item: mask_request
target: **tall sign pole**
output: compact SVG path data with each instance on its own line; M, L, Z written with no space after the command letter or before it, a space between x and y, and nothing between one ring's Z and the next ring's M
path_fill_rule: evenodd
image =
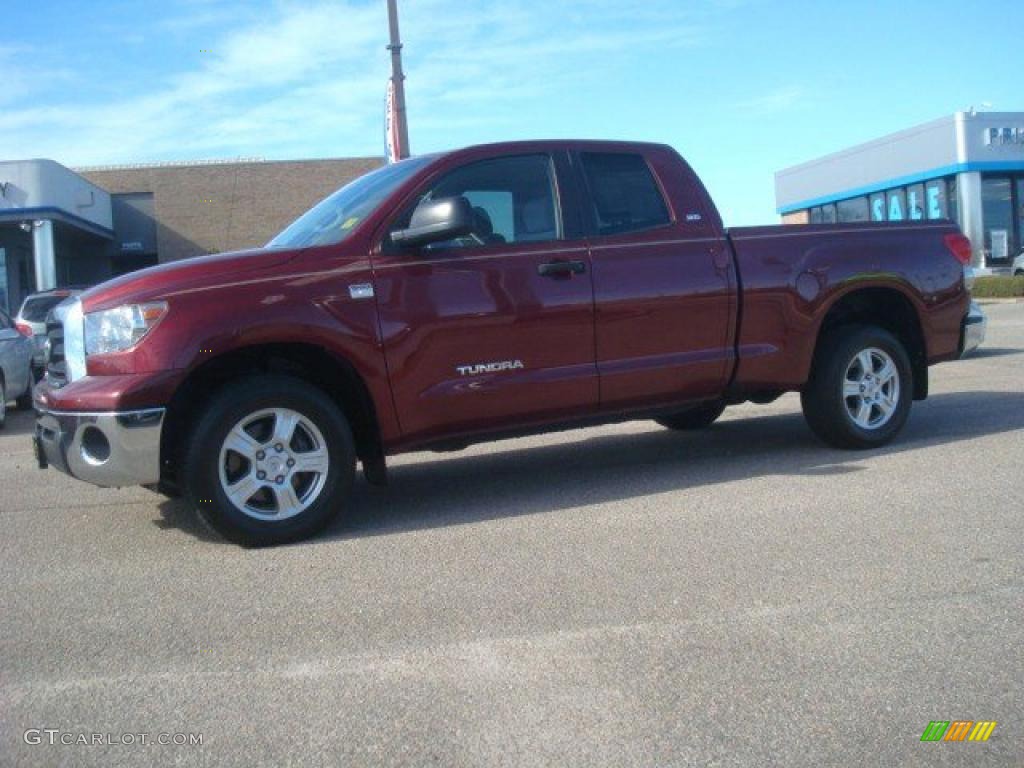
M404 87L404 74L402 70L401 57L402 45L400 41L397 6L397 0L387 0L390 36L390 43L387 47L391 54L392 73L390 95L394 99L390 111L394 124L391 129L394 136L394 159L399 160L410 156Z

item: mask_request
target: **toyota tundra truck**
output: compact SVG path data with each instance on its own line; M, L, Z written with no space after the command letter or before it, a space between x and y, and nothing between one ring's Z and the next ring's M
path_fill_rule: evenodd
M109 281L62 305L49 329L47 374L35 391L37 461L99 486L141 485L184 498L209 525L233 541L249 545L277 544L313 535L346 509L358 461L369 483L386 483L386 457L417 449L451 450L484 440L604 422L651 418L671 431L707 428L732 404L769 402L786 392L799 392L807 424L824 443L843 449L871 449L889 442L905 424L913 401L927 397L930 365L957 358L971 339L965 272L972 244L948 221L726 228L700 179L671 147L656 144L580 141L534 141L486 145L409 159L374 170L327 197L261 248L171 262Z

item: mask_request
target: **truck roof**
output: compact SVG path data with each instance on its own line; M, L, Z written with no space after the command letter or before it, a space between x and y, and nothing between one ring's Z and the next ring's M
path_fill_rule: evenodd
M570 149L615 150L672 149L668 145L661 143L618 140L584 139L537 139L533 140L521 140L476 144L431 154L440 157L448 157L464 153L473 154L480 151L497 152L522 152L563 150Z

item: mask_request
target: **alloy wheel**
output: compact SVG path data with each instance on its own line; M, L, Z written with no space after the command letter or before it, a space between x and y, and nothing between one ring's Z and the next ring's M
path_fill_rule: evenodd
M280 521L296 516L312 505L323 491L330 466L327 444L319 428L309 419L297 411L285 408L270 408L257 411L244 417L227 434L220 449L218 466L221 489L233 506L248 516L263 521Z
M843 398L849 418L859 427L866 430L876 430L888 423L899 405L900 391L899 371L892 357L882 349L872 347L859 351L848 364L843 381Z

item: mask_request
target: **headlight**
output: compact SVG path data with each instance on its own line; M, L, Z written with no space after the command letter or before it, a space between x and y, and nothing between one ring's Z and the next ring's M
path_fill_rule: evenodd
M167 311L167 302L154 302L145 304L125 305L111 309L85 314L85 355L102 354L123 351L135 346L159 321Z

